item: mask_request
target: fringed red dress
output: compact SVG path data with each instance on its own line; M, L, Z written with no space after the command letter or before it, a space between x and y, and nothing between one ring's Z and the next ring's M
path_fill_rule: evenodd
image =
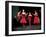
M32 29L31 24L32 15L31 15L29 16L28 17L28 18L30 29Z
M31 24L31 20L32 16L28 16L28 20L30 21Z
M34 16L34 24L38 25L40 21L38 16Z
M24 25L27 23L26 19L25 14L22 14L22 17L20 21L21 24Z

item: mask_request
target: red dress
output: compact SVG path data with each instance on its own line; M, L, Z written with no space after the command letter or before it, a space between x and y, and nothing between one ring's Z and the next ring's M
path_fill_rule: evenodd
M31 24L31 22L32 16L28 16L28 18L30 29L32 29Z
M40 21L38 16L34 16L34 24L38 24L39 22Z
M31 21L32 16L28 16L28 20Z
M26 19L24 14L22 14L22 17L20 21L21 24L24 25L27 23Z

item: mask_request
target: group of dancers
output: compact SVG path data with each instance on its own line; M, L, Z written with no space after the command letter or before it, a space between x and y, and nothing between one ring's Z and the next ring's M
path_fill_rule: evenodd
M32 16L31 12L26 13L24 9L21 11L23 12L19 11L16 16L18 21L20 22L18 23L21 23L25 28L26 23L30 23L29 24L31 28L31 24L32 20L31 22L32 18L34 16L33 23L33 24L38 25L40 23L40 19L36 10L35 13L33 15L33 16Z

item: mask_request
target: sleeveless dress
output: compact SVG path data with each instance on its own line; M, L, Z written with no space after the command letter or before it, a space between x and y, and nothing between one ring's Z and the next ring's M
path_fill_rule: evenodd
M40 21L38 16L34 16L34 24L36 24L37 25Z
M22 14L22 17L20 21L21 24L24 25L27 23L26 19L24 14Z
M32 16L28 16L28 20L31 21Z
M31 22L32 16L28 16L28 18L30 29L32 29Z

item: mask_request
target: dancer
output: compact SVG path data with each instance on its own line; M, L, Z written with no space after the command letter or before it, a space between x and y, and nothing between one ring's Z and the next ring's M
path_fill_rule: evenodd
M26 14L24 10L23 8L21 16L22 17L20 21L20 22L23 26L24 28L27 22L26 19Z
M37 25L40 23L40 20L37 12L35 10L34 19L34 24Z
M30 28L31 29L32 29L31 25L31 21L32 17L31 12L29 12L28 19L29 24Z

